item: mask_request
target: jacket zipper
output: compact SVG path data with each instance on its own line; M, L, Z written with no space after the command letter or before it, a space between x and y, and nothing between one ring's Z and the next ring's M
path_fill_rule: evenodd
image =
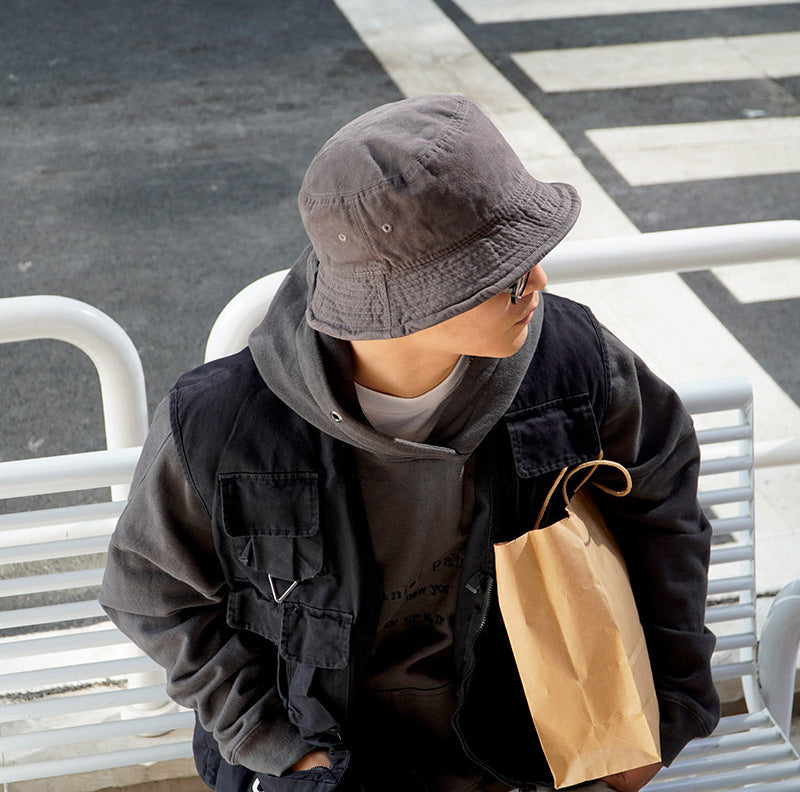
M489 617L489 610L494 589L495 579L487 574L488 580L485 595L481 619L471 641L471 657L469 667L465 670L461 683L459 700L452 718L455 733L464 752L480 769L510 786L520 786L517 782L507 778L475 756L472 751L468 748L459 728L455 726L461 712L468 684L474 672L475 662L475 650L479 636L485 628ZM466 586L472 590L472 580Z

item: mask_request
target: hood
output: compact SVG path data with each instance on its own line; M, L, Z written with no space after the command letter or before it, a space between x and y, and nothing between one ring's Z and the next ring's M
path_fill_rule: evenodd
M417 443L387 436L373 429L361 413L353 386L351 353L349 343L315 331L306 322L306 311L315 283L318 261L310 245L290 270L273 300L265 317L249 337L249 347L259 372L271 391L306 421L335 438L358 448L375 454L406 458L433 458L445 456L469 456L510 405L535 352L541 329L545 300L541 300L530 324L528 337L522 348L508 359L473 358L463 380L445 408L428 442Z

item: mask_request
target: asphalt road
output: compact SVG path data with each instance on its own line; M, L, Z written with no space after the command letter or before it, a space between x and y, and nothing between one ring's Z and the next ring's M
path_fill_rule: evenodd
M327 2L66 2L24 1L0 4L0 296L59 294L83 300L109 314L129 333L143 360L151 410L181 372L202 362L204 342L217 314L237 291L259 276L291 265L306 242L296 207L296 195L307 163L328 136L358 113L401 96L334 6ZM103 438L96 374L85 356L56 341L0 346L0 460L102 448Z
M306 243L294 201L306 164L324 140L344 122L375 105L402 97L399 90L332 1L315 0L138 2L17 0L0 6L0 296L52 293L81 299L108 313L129 333L143 360L151 410L181 372L201 362L205 338L218 312L237 291L260 275L289 266ZM709 36L782 32L799 28L800 4L698 11L476 24L451 0L439 0L439 7L557 129L640 231L799 216L800 177L795 173L630 188L585 135L588 127L740 117L742 107L757 107L770 116L800 116L800 77L548 94L522 73L510 56L513 51ZM103 445L98 386L92 365L79 353L56 341L0 346L0 460L92 449ZM709 272L688 278L696 292L800 405L800 360L791 352L800 336L800 302L793 298L743 305Z

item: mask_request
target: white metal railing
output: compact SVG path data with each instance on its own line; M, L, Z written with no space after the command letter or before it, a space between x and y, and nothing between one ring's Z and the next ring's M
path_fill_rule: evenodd
M800 258L800 220L781 220L668 231L601 239L564 241L547 255L548 283L553 284L626 276L699 270L719 266L760 263ZM281 270L258 279L240 291L222 310L208 336L205 354L206 362L243 349L250 333L262 318L288 270ZM755 448L755 467L762 468L800 464L800 437L757 442Z
M800 580L795 580L783 588L773 602L762 631L759 649L759 661L760 679L764 692L764 700L777 722L785 733L789 735L795 686L795 660L800 639Z
M110 450L142 445L148 426L148 418L142 366L135 347L123 329L107 315L86 303L66 297L45 295L0 298L0 343L41 339L51 339L63 341L78 347L89 356L96 368L99 377L103 404L107 445Z
M143 369L136 348L124 330L106 314L81 301L61 296L36 295L31 296L0 298L0 343L47 339L59 340L76 346L92 360L99 377L107 448L103 450L68 455L16 460L0 463L0 499L111 486L114 500L123 500L148 429L148 413ZM20 528L27 524L38 529L48 524L63 525L70 514L82 522L115 517L118 510L106 503L0 516L0 531Z
M87 627L85 620L104 620L105 614L91 593L103 574L94 555L103 553L123 506L148 427L144 377L138 353L124 330L106 315L81 301L55 296L0 298L0 343L45 339L64 341L82 350L94 363L100 383L107 449L0 463L0 499L110 487L111 500L0 514L0 561L7 570L14 563L20 571L0 580L0 599L9 605L0 610L0 630L16 630L24 634L0 639L0 693L37 690L38 694L0 707L0 785L73 773L191 756L189 733L194 721L192 712L180 711L166 699L163 671L106 620ZM46 570L34 575L27 563L82 557L86 560L71 571ZM147 746L131 747L131 738L164 733L181 730ZM61 602L60 592L86 589L89 599ZM112 680L126 678L128 687L94 692ZM25 605L27 595L46 595L51 604ZM50 759L48 748L72 746ZM118 711L119 720L108 721L110 708ZM59 696L45 695L55 689Z
M565 241L547 255L548 281L554 284L635 275L701 270L719 266L759 263L800 258L800 220L781 220L647 233L602 239Z
M8 461L0 463L0 498L22 497L49 493L73 491L109 486L126 485L130 482L136 462L141 451L141 445L128 448L122 448L38 458Z
M213 360L243 349L246 345L249 334L263 318L268 307L288 271L284 269L262 277L247 286L231 299L218 316L208 336L205 352L205 361Z

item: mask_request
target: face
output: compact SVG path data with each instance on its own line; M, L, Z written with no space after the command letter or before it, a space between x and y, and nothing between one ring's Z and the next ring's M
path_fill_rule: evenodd
M531 271L524 293L516 304L512 304L509 293L502 292L467 311L429 328L417 332L407 337L419 345L420 352L502 358L511 356L521 348L527 337L529 324L539 301L539 293L546 285L547 279L541 265L537 264Z

